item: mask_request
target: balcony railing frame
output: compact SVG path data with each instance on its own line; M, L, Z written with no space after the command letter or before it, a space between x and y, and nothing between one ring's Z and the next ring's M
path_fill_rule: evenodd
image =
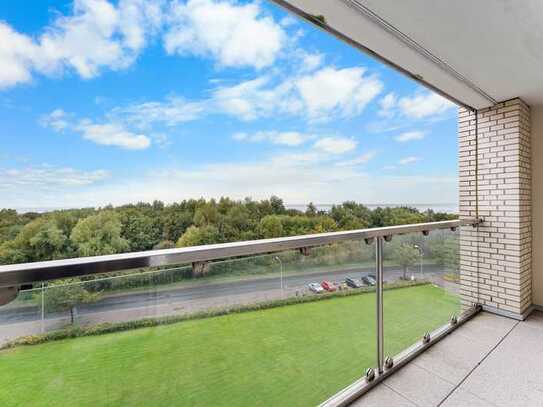
M388 239L392 236L418 232L427 233L433 230L446 229L455 229L461 226L471 225L476 226L480 221L474 218L395 226L315 234L208 245L169 249L98 256L8 265L0 266L0 288L11 287L40 282L66 278L142 268L195 263L291 250L306 250L312 247L316 247L349 240L359 239L369 242L377 238Z
M479 218L464 219L337 232L209 245L131 253L20 264L0 266L0 296L14 297L21 286L64 278L140 268L182 264L204 265L209 261L278 252L288 250L299 250L304 254L311 248L349 240L359 239L369 244L375 243L376 293L376 369L371 368L367 370L365 376L324 402L322 406L343 406L348 404L371 388L448 334L479 311L480 307L477 303L459 316L453 316L448 324L431 333L425 334L419 342L393 358L385 358L384 350L383 277L383 247L385 241L390 241L393 236L411 233L421 233L427 236L432 230L448 229L455 230L462 226L476 226L482 222Z

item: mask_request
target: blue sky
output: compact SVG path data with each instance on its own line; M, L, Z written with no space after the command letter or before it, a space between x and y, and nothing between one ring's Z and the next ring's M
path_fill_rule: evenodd
M275 194L291 204L340 202L354 200L366 203L453 203L457 201L456 106L389 68L267 2L196 0L183 1L159 0L80 0L40 2L40 6L22 7L16 2L3 2L0 11L0 66L7 67L0 72L0 207L76 207L161 199L169 202L186 198L232 196L260 199Z

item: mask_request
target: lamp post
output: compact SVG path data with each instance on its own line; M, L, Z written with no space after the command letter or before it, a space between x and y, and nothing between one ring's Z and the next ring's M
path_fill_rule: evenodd
M415 248L419 251L420 257L420 274L422 280L424 278L423 269L423 253L424 255L422 248L418 245L415 244L414 247Z
M280 279L281 293L282 297L284 297L284 293L283 276L283 265L282 261L278 256L274 256L274 260L278 261L280 265Z

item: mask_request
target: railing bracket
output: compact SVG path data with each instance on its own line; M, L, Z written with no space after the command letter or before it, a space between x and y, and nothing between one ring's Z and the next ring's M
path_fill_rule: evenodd
M458 320L456 315L452 315L450 320L450 324L454 326L455 325L458 323Z
M394 362L393 358L389 356L385 359L385 363L384 365L386 369L390 369L394 366Z
M368 382L372 382L375 378L375 371L373 368L369 368L366 370L365 377L366 381Z
M431 338L430 333L426 332L428 333L424 333L426 334L424 335L422 340L423 344L428 344L430 342Z
M392 235L386 235L385 237L384 235L384 239L386 242L390 242L392 239Z
M205 275L206 275L209 270L209 262L205 261L198 261L192 263L192 273L193 277L201 277Z
M364 240L367 245L371 245L373 243L374 239L375 238L365 238Z

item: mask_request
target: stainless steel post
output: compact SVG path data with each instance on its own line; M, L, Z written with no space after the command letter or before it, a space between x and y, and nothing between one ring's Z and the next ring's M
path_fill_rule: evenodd
M376 311L377 351L377 366L379 374L383 373L384 369L384 338L383 315L383 241L383 237L377 237L375 242L376 246Z

